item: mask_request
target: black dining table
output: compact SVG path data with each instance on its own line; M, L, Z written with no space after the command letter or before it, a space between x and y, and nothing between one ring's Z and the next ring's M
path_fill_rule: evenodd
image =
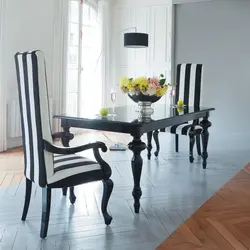
M209 135L208 127L211 127L211 123L208 119L211 111L215 110L214 108L202 107L184 107L183 109L179 109L173 106L168 106L164 104L153 104L154 113L149 120L145 121L139 120L135 105L121 106L114 108L115 116L111 115L106 117L102 117L95 114L88 114L80 116L76 116L68 114L59 114L54 116L55 119L59 119L61 123L62 131L60 136L62 140L63 146L68 147L70 141L75 137L70 131L71 128L77 128L107 131L129 134L132 136L132 140L128 145L128 147L133 153L131 164L134 182L134 187L132 193L134 200L134 207L135 213L139 213L140 207L140 199L142 195L142 191L140 185L141 175L143 164L143 160L140 153L147 148L146 144L141 140L142 135L146 133L151 133L159 130L164 131L164 129L170 126L176 125L193 121L203 127L202 136L202 157L203 161L202 164L204 169L206 168L208 155L207 150ZM148 147L149 155L152 147ZM108 111L112 112L113 108Z

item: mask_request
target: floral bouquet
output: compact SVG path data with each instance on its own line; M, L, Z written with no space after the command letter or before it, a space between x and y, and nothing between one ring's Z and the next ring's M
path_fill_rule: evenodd
M143 77L133 78L128 78L124 77L121 79L120 86L122 91L130 96L139 95L160 97L164 96L166 93L170 84L167 84L163 74L161 74L159 78L154 77L150 78Z

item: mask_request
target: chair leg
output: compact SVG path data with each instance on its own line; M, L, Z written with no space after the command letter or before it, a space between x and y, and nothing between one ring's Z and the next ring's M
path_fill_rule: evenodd
M179 136L177 133L175 136L175 148L176 152L179 152Z
M156 145L156 149L155 153L154 153L156 157L158 157L160 149L159 139L158 134L159 136L159 131L157 130L156 129L153 133L153 137L155 141Z
M26 188L25 201L24 205L23 212L21 220L24 221L26 220L26 218L28 211L30 203L31 194L32 188L32 181L30 181L30 180L26 178Z
M201 136L199 133L197 136L196 134L196 140L197 152L200 157L201 155L201 138L200 140Z
M76 199L76 197L74 193L74 187L70 187L70 197L69 198L72 205L75 203Z
M68 195L67 194L67 192L68 188L66 187L64 188L62 188L63 197L64 196Z
M193 154L193 149L195 142L195 135L192 133L190 133L189 136L190 141L189 146L189 159L190 163L193 163L194 159Z
M49 222L50 211L51 203L51 189L49 188L43 188L42 191L42 212L41 227L40 236L43 240L47 235L48 228Z
M108 202L112 192L113 188L113 181L110 179L106 179L108 180L103 180L103 194L101 208L104 219L106 225L109 225L111 222L113 218L108 214L107 209Z

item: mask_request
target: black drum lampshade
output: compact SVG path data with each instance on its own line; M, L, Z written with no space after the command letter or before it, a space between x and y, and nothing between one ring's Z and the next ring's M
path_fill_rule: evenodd
M136 33L125 33L124 36L124 47L131 48L144 48L148 47L148 34L144 33L140 33L134 32Z

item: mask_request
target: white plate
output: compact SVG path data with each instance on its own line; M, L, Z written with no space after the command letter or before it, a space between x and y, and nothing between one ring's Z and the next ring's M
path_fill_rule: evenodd
M177 106L179 105L174 105L171 107L178 108L183 108L187 106L188 105Z
M105 117L112 116L112 114L108 114L107 116L103 116L99 114L95 114L95 116L101 117Z

